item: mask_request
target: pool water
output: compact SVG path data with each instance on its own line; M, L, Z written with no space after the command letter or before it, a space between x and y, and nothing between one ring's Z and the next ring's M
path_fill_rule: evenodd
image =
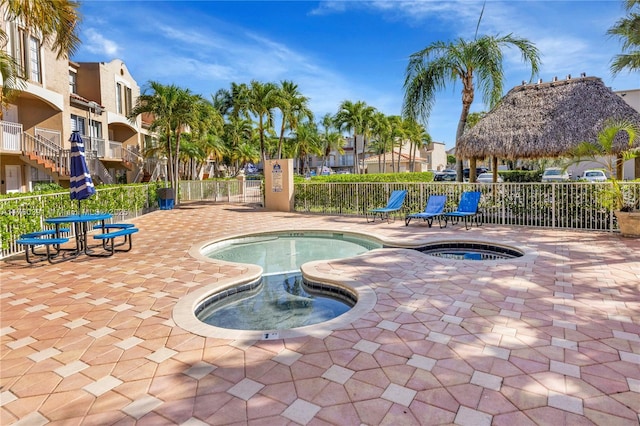
M280 330L316 324L341 315L350 309L352 305L340 299L326 296L313 295L306 290L300 273L289 273L263 276L261 283L254 289L240 292L223 298L199 312L198 316L204 323L230 329L247 330Z
M349 236L339 233L323 234L289 233L290 234L245 237L213 245L213 249L204 254L211 258L232 262L255 264L261 266L266 274L281 273L299 270L301 265L309 261L335 259L355 256L364 253L373 248L381 248L382 245L369 240Z
M197 318L208 324L225 328L243 330L282 330L320 323L336 317L348 311L355 303L357 297L342 290L331 291L330 287L324 286L322 291L313 291L314 285L307 287L300 272L300 265L310 261L352 257L383 246L375 242L338 233L288 233L245 237L218 243L208 247L204 254L210 258L232 262L255 264L263 267L264 275L259 282L240 286L223 294L214 295L200 305L196 313Z

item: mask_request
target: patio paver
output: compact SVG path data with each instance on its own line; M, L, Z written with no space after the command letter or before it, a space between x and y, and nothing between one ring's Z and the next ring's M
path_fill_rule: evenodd
M0 274L0 424L14 424L144 424L364 424L638 424L640 408L640 241L611 234L487 225L467 231L458 226L442 229L401 222L367 224L364 218L275 212L240 205L191 203L172 210L157 211L133 220L139 231L132 251L105 258L80 257L66 263L28 266L21 256L2 262ZM496 262L456 261L432 257L407 249L378 249L355 258L317 262L307 270L312 276L367 285L375 294L375 305L356 319L324 333L272 340L249 340L197 335L176 325L172 312L178 300L206 285L243 276L248 267L194 258L188 253L193 244L253 232L315 229L361 233L404 244L452 240L498 241L525 249L526 257Z

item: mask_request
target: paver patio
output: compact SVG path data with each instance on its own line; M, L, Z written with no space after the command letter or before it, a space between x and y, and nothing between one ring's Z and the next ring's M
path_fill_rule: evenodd
M273 212L237 205L193 204L168 211L157 211L133 220L140 232L134 236L134 250L107 258L81 258L56 265L42 264L30 268L21 257L1 262L1 355L0 424L40 425L45 424L132 424L379 425L440 424L483 425L571 424L638 425L640 408L640 239L624 239L614 234L497 226L430 228L415 223L406 228L403 222L367 224L363 218ZM319 262L308 270L317 277L357 282L371 287L377 299L374 307L356 320L322 336L307 336L277 340L236 340L198 336L175 325L171 315L178 300L202 286L244 274L247 268L194 258L187 252L196 243L249 232L320 229L358 232L405 244L456 239L503 242L525 249L527 255L519 259L489 262L444 260L406 249L382 249L351 259Z

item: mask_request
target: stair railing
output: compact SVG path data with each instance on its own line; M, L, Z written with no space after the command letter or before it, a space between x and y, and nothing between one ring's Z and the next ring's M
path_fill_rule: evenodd
M61 147L41 136L35 137L27 133L23 133L22 145L21 149L24 154L32 153L52 163L54 169L53 171L61 175L69 175L68 162Z
M96 175L105 184L111 184L115 183L115 179L109 172L104 165L97 156L97 154L94 150L90 152L86 153L87 159L91 173Z
M151 176L150 181L153 182L157 180L160 176L162 173L162 168L160 163L156 163L155 167Z

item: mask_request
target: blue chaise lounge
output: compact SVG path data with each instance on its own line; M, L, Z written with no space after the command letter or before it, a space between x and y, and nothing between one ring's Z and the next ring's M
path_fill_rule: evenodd
M465 228L469 230L469 222L473 223L474 219L477 227L481 225L478 219L479 211L479 203L481 195L481 192L477 191L468 191L462 193L457 210L452 212L444 213L443 217L445 221L445 227L447 226L447 222L451 219L452 225L457 223L460 219L464 219Z
M402 208L407 192L406 190L394 190L389 198L388 202L386 206L381 208L369 209L365 215L367 222L375 222L376 216L380 216L381 221L382 220L386 219L389 224L390 218L390 214L399 210ZM372 220L369 220L369 216L372 216Z
M424 211L407 215L405 218L405 226L408 226L412 219L422 219L428 223L428 227L431 227L434 219L438 218L441 227L442 227L441 220L441 215L443 214L446 201L447 197L446 195L431 195L428 199L426 206Z

